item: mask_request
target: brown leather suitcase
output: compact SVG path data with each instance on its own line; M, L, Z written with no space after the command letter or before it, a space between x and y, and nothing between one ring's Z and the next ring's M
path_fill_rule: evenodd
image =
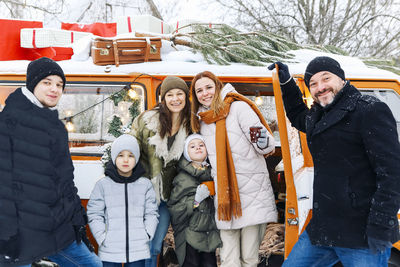
M133 38L122 38L118 39L112 38L95 38L92 44L91 53L94 64L99 65L106 65L115 64L117 67L121 64L137 63L151 61L160 61L161 38L157 37L137 37Z

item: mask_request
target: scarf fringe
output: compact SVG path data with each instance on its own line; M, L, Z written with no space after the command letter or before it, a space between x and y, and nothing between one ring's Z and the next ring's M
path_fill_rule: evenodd
M230 205L225 203L219 203L218 206L218 220L226 221L230 221L231 219L231 212Z
M218 220L223 221L230 221L232 218L232 214L235 219L236 219L242 216L242 212L241 205L240 203L236 203L232 205L229 205L221 203L222 204L218 204Z
M232 204L232 211L233 215L235 218L236 219L242 216L242 214L241 203L234 203L236 204Z

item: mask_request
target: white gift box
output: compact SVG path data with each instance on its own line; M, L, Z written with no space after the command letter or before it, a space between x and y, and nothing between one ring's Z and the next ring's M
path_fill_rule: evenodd
M117 18L117 35L120 34L136 32L148 32L162 34L168 33L172 31L170 25L155 17L150 15L138 15L136 16L125 16Z
M71 47L74 42L84 37L93 36L93 34L86 32L70 31L57 29L45 28L23 28L20 32L20 39L21 47L28 48L33 48L56 47Z

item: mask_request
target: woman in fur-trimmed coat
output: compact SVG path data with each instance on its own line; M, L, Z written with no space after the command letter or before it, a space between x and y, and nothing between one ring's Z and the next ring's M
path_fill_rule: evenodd
M150 247L151 259L146 261L146 266L156 267L157 263L157 257L161 250L163 240L167 232L170 222L170 215L166 203L168 201L171 191L173 178L177 175L177 165L183 151L185 140L190 131L190 114L189 89L184 80L180 78L172 76L168 76L162 83L160 93L161 97L161 101L156 107L151 110L144 112L135 119L132 126L132 133L137 139L139 143L141 151L141 162L146 172L144 176L151 179L159 206L159 223Z

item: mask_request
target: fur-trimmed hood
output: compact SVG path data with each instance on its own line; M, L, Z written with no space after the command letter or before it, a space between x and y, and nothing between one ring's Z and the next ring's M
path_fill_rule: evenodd
M159 109L153 109L143 113L134 120L131 133L137 138L141 151L141 162L146 171L146 176L151 179L156 193L157 200L168 200L172 186L172 182L177 173L177 164L184 150L184 143L187 135L186 128L182 125L176 134L172 146L168 151L168 137L161 138L159 131L160 127L159 116Z
M175 140L170 150L168 152L168 137L161 138L159 131L160 124L159 121L159 112L156 110L151 110L144 113L142 119L148 129L155 133L155 135L148 138L149 144L154 145L155 149L156 156L163 159L164 163L164 168L171 160L179 160L183 152L184 148L184 144L187 134L186 130L183 124L180 127L179 131L176 133Z

